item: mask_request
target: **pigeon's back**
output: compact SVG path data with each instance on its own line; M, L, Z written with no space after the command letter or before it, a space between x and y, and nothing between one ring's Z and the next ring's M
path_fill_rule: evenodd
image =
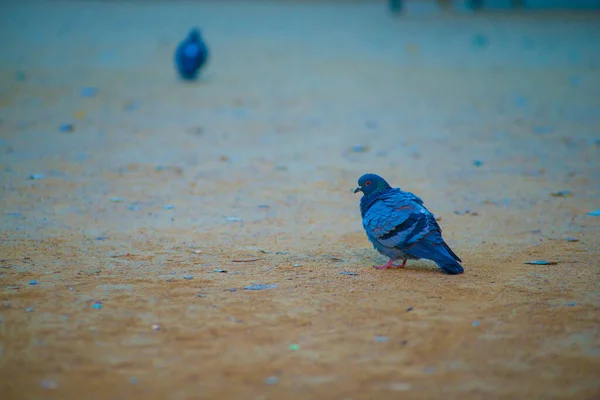
M208 56L208 50L205 44L200 40L191 40L188 38L181 43L176 50L175 61L179 73L185 78L195 78L201 68L207 60Z

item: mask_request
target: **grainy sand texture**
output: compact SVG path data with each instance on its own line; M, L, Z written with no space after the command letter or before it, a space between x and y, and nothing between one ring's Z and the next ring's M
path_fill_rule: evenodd
M4 1L0 6L0 397L4 399L449 399L600 399L600 217L588 214L600 208L600 13L482 13L477 15L419 12L392 18L383 2L27 1ZM376 270L371 266L388 261L373 250L363 231L354 188L360 174L379 173L393 185L418 194L440 221L446 240L464 262L465 274L448 277L429 261L409 261L406 269ZM201 27L212 56L198 83L180 82L173 67L173 51L194 24ZM263 290L244 289L261 283ZM525 262L547 260L546 266Z

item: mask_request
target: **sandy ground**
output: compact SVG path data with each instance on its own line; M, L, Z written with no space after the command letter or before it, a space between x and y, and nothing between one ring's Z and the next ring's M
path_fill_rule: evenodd
M422 14L390 19L382 3L262 3L15 1L0 5L0 183L0 390L2 399L394 399L415 398L600 399L600 218L587 214L600 208L600 67L598 14L445 16ZM362 230L357 196L350 191L364 172L378 172L395 185L419 194L439 219L447 240L464 261L465 274L447 277L428 261L409 261L408 269L379 271L370 266L387 261L373 251ZM179 83L172 67L172 49L193 24L200 24L214 53L200 83ZM278 285L262 292L243 289L253 284ZM85 87L99 88L93 98L80 95ZM548 260L552 265L524 265L530 260ZM61 133L60 124L74 124L74 131ZM553 197L558 191L571 191L567 197Z

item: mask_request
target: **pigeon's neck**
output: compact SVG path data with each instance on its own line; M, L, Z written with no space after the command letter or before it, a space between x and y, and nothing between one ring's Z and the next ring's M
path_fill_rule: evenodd
M360 203L361 217L365 218L364 217L368 210L378 201L385 196L388 191L393 190L392 188L387 188L386 190L369 194L362 197Z

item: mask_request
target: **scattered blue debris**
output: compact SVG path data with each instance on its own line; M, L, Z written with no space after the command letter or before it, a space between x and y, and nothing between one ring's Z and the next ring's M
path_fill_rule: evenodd
M99 90L95 87L86 87L81 90L81 97L94 97L97 95L98 91Z
M227 273L227 271L222 269L214 269L214 272L219 273Z
M365 122L365 126L369 129L377 129L378 127L378 123L375 121L370 121L370 120Z
M259 207L257 208L266 209L270 208L270 206L265 204L261 204L257 206Z
M579 240L580 239L569 237L568 237L564 239L568 242L578 242Z
M230 292L234 292L238 290L235 288L231 288L227 290Z
M570 78L570 82L571 86L572 86L576 87L580 85L580 78L577 76L571 76Z
M567 305L570 307L572 307L576 306L576 302L569 302Z
M28 78L27 77L25 73L26 72L21 71L16 71L14 76L16 81L24 81Z
M198 297L203 298L207 296L204 294L198 294Z
M593 216L600 216L600 209L593 211L588 213L588 215Z
M478 48L486 48L489 42L488 38L485 35L481 34L476 34L473 38L473 45Z
M524 263L524 264L535 265L555 265L558 263L556 262L549 261L543 260L536 260L532 261L529 261Z
M125 200L124 198L120 197L112 197L108 199L110 200L108 201L116 203L120 202L124 202Z
M551 196L554 197L568 197L572 196L572 192L568 190L561 190L563 191L553 192L552 191Z
M360 153L367 152L369 148L368 146L364 145L355 145L352 147L352 151L356 153Z
M29 177L30 180L38 180L46 178L44 174L30 174Z
M60 132L72 132L76 129L75 128L74 124L70 123L64 123L63 125L62 123L59 127Z
M474 160L473 163L474 166L477 167L481 167L483 164L484 163L480 160Z
M517 96L517 97L515 100L515 104L520 108L525 108L527 105L527 100L525 97L521 96Z
M356 276L359 274L355 272L343 271L341 271L340 274L345 275L352 276Z
M252 285L244 287L244 290L250 290L254 291L261 290L266 290L273 289L278 287L278 284L258 284L256 285Z
M131 384L138 384L139 382L137 378L135 377L131 377L129 381L130 381Z
M34 310L34 308L32 307L29 307L25 308L25 311L28 312L33 312Z
M472 327L478 327L480 323L478 322L480 321L473 321L472 325L474 326Z
M192 275L186 275L182 277L186 280L191 280L195 277Z
M30 282L29 280L29 285L32 285L33 286L38 284L38 281L36 280L31 280Z
M95 239L101 241L103 240L107 240L109 238L106 236L100 236Z
M128 111L129 112L134 111L140 108L140 103L136 101L131 101L126 104L125 105L123 108L124 111Z
M278 383L280 379L279 377L275 376L271 376L266 379L265 382L268 385L273 385Z
M413 307L409 307L405 310L408 312L413 310Z
M136 211L140 210L140 206L136 204L130 204L132 205L128 205L127 208L129 210Z
M552 132L552 130L550 127L544 126L535 126L533 127L532 128L532 132L535 134L547 134Z
M102 303L97 301L98 302L95 302L92 306L92 308L98 310L102 309Z
M276 255L284 255L289 254L289 252L275 252Z
M169 204L164 206L163 205L163 210L173 210L175 207L175 205Z
M385 336L376 336L375 339L376 342L388 342L389 340L389 338Z

